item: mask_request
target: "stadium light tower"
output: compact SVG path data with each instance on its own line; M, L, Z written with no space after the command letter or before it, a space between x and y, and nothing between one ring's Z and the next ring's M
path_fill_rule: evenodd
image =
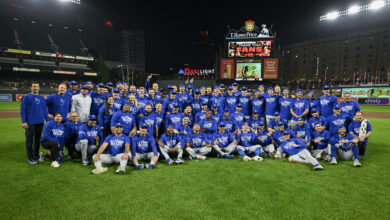
M71 3L80 5L81 4L81 0L58 0L61 2L67 3Z
M360 12L361 8L360 6L354 5L355 6L351 6L348 10L348 12L347 10L348 14L354 14Z
M382 0L378 0L376 1L375 1L370 4L369 5L369 9L374 10L380 9L380 8L384 7L386 3L384 3L386 2Z

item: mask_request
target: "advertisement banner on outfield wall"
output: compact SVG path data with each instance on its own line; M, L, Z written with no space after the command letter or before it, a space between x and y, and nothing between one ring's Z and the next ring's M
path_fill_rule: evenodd
M368 105L389 105L389 103L390 105L389 98L359 98L358 102L359 104Z
M338 100L339 105L341 102L344 102L344 98L339 97L337 98ZM350 100L353 101L358 102L358 98L352 98L351 96Z
M0 94L0 101L12 101L12 94Z
M16 94L16 101L21 101L24 96L28 94ZM46 94L39 94L41 95L45 98L46 98L50 95Z
M344 88L342 89L343 95L343 97L345 92L349 92L351 95L351 97L358 98L390 98L390 87L370 87L366 88Z

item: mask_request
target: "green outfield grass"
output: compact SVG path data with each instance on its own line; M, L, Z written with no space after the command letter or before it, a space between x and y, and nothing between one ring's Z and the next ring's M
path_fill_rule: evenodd
M362 168L354 168L351 161L341 162L335 167L321 161L326 170L317 172L313 171L312 166L307 164L291 164L285 159L281 161L266 159L262 162L245 162L240 159L228 160L215 158L204 161L189 161L185 165L169 167L163 160L158 164L156 169L139 171L129 167L126 175L121 176L113 174L116 167L110 165L108 173L97 175L90 174L93 166L82 167L79 159L64 162L63 167L56 169L49 167L49 162L30 167L26 161L24 142L24 133L20 125L20 119L0 119L0 180L0 207L1 219L112 219L154 219L261 219L388 219L390 215L390 168L388 160L390 156L390 146L387 128L390 123L390 119L370 119L373 125L374 133L370 140L366 156L361 158Z
M21 102L17 102L17 101L10 102L0 101L0 110L20 110L20 108Z

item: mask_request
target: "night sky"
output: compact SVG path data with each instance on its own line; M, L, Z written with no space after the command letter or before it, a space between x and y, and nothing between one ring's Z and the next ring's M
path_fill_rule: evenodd
M370 1L333 0L289 1L274 0L270 1L236 1L232 3L208 1L183 1L179 3L169 3L169 1L143 1L123 0L107 1L83 0L82 3L104 12L105 16L113 22L115 31L138 28L145 31L146 57L146 72L166 72L171 66L175 70L185 64L192 66L208 68L213 66L217 52L219 53L223 40L228 30L228 26L235 29L241 28L246 20L254 20L257 25L266 24L272 24L277 34L278 40L282 44L297 42L304 40L314 39L324 34L318 31L321 25L319 17L333 10L349 8L353 4L366 4ZM200 30L208 30L208 36L203 38L200 34Z

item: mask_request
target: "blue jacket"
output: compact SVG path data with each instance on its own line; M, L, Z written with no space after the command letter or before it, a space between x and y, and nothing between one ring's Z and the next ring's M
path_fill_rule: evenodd
M22 99L20 113L22 121L22 123L25 123L33 125L36 124L44 124L44 120L49 121L48 114L46 107L46 102L44 97L40 95L26 94Z
M96 92L92 92L94 93L91 93L92 104L91 105L91 114L97 116L99 112L99 110L103 105L107 96L107 94L103 93L104 94L99 94Z
M62 115L63 119L62 121L63 123L67 121L67 116L70 111L71 101L70 97L66 95L60 96L56 93L51 95L46 98L46 105L48 109L48 113L54 115L54 113L58 112Z
M40 142L42 142L46 140L49 141L55 142L59 144L61 148L64 144L65 140L65 134L66 134L64 125L60 123L61 124L58 124L53 120L48 122L44 125L43 131L43 135L40 140Z
M112 117L115 112L115 108L113 107L112 106L109 110L109 114L106 114L105 104L99 109L98 120L98 125L101 127L105 127L110 126L110 121Z

